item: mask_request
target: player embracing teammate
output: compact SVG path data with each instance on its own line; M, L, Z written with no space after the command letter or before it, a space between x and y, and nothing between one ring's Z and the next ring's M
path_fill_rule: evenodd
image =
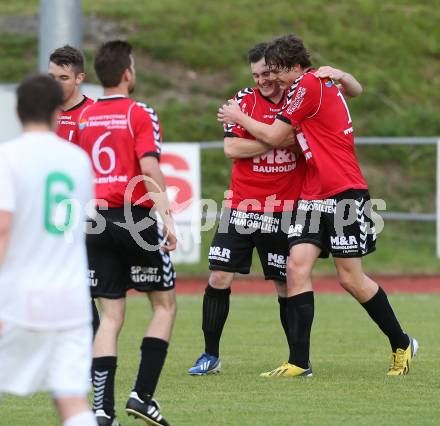
M219 120L226 123L235 123L243 127L258 139L274 147L280 146L292 129L296 130L298 140L307 162L305 179L298 207L298 214L289 231L290 254L287 267L287 313L290 353L288 361L265 375L269 376L311 376L312 370L309 359L310 335L314 314L314 296L311 279L311 272L317 259L332 254L339 281L343 288L355 297L390 341L392 352L392 362L387 374L391 376L407 374L412 360L418 348L417 341L403 332L383 289L363 272L362 257L374 251L376 238L374 228L369 211L371 207L367 184L360 170L354 148L354 134L351 117L342 93L331 79L320 77L312 66L310 56L301 39L292 34L274 39L266 49L265 58L273 79L283 85L291 85L291 98L272 125L259 122L242 112L235 100L219 109ZM335 79L344 77L343 73Z
M286 266L289 251L287 234L292 217L296 209L305 174L305 160L297 146L293 129L285 135L284 141L276 148L256 138L242 126L225 124L224 150L227 157L234 159L231 175L230 195L209 251L209 267L211 272L204 296L202 326L206 349L187 372L192 375L204 375L216 373L221 369L219 350L221 335L228 316L231 287L236 273L249 274L254 247L257 251L263 268L265 279L273 281L278 296L280 321L288 341ZM248 58L255 87L242 89L235 95L235 100L245 114L265 124L272 124L276 117L283 109L289 95L285 87L270 78L270 72L265 62L264 54L268 43L259 43L248 52ZM342 83L346 92L355 97L361 90L359 83L347 73ZM324 73L341 71L325 66L320 72Z

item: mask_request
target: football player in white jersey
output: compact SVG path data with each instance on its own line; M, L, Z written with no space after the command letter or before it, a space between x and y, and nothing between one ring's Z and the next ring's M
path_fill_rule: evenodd
M24 80L17 89L17 112L23 127L23 133L17 138L0 146L0 380L0 393L26 395L39 391L51 392L63 426L96 426L96 420L89 408L87 400L90 372L92 339L90 297L87 275L87 260L85 244L84 207L93 196L91 166L87 155L79 148L55 135L56 118L63 100L61 87L49 76L33 75Z

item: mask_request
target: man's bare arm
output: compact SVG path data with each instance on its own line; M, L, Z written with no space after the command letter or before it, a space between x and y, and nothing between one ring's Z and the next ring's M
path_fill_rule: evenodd
M274 147L280 147L292 131L292 127L288 124L276 119L272 125L265 124L253 119L246 114L242 112L236 101L230 100L229 102L221 107L218 112L218 121L225 123L235 123L242 126L258 140Z
M358 96L362 93L363 89L361 84L350 74L344 71L328 66L323 66L318 69L315 73L316 76L322 78L329 78L339 83L344 94L349 97L354 97Z
M263 154L274 148L260 141L242 138L234 137L224 137L224 153L227 158L234 159L252 158Z
M226 157L231 159L252 158L264 154L275 147L260 141L234 137L226 137L224 140L224 152ZM295 135L293 131L289 135L278 147L288 149L295 153L299 153L300 149Z
M162 248L167 251L171 251L175 249L177 244L176 233L170 205L166 191L165 180L159 165L159 161L154 156L149 156L141 159L140 162L141 171L146 176L145 185L150 197L153 201L156 209L163 221L166 228L167 244Z
M0 263L1 265L5 257L9 242L11 233L13 213L6 211L2 210L0 213Z

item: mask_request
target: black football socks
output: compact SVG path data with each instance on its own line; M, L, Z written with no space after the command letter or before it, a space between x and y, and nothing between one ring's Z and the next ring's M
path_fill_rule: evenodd
M155 391L167 354L168 342L159 338L151 337L145 337L142 342L141 348L141 358L137 378L133 389L143 401L149 401L152 397Z
M287 311L287 297L278 297L279 307L279 313L280 321L288 342L289 342L288 326Z
M287 316L289 332L289 349L290 347L289 363L304 369L309 368L310 340L311 329L314 316L314 291L310 291L287 298Z
M403 331L397 319L389 302L386 294L380 286L378 291L371 299L364 303L362 305L373 320L388 338L393 352L395 352L397 348L406 349L409 344L409 338Z
M203 318L202 325L205 341L205 353L218 357L220 340L224 325L228 317L230 301L231 288L225 289L217 289L212 287L208 284L205 290L203 302Z
M96 413L97 410L104 410L107 415L113 418L115 417L114 404L114 385L117 362L117 357L112 356L93 358L92 363L92 378L94 393L93 409Z

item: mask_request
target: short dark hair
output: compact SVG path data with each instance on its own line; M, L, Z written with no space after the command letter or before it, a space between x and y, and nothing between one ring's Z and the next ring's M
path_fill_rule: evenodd
M113 40L105 43L99 48L94 61L95 72L103 87L105 88L118 86L121 81L124 71L130 67L131 63L130 55L132 51L132 47L128 42L119 40Z
M54 63L59 66L71 66L75 73L75 74L84 73L85 66L84 65L85 62L84 57L81 51L69 45L64 46L56 49L49 57L49 61Z
M263 42L256 45L248 51L248 60L249 64L258 62L259 61L264 58L266 48L267 48L268 43L267 42Z
M63 104L63 91L59 84L52 78L46 75L40 74L33 74L24 79L18 87L16 91L17 97L17 111L20 121L24 124L30 122L51 124L52 117L55 110Z
M311 60L309 51L305 47L302 39L293 34L283 35L272 40L268 45L265 52L265 61L269 68L274 68L286 70L291 70L295 65L299 64L303 68L311 67Z

